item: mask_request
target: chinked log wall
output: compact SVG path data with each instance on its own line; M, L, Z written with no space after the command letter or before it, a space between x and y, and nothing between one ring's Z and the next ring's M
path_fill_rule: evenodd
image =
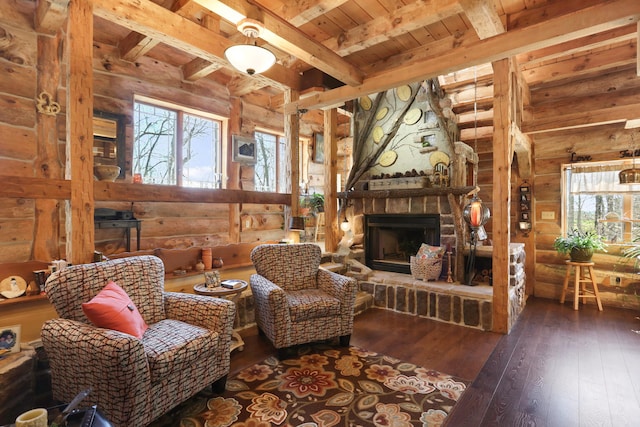
M35 3L18 7L13 2L0 2L0 34L4 34L2 56L9 78L0 80L0 98L4 104L11 105L0 118L2 153L0 169L12 177L2 180L20 190L17 195L4 185L0 189L0 222L7 225L0 228L0 262L23 262L32 259L48 261L65 257L65 216L63 200L69 200L69 195L59 196L57 180L63 180L65 160L66 128L66 80L63 73L68 67L64 50L68 45L61 34L51 36L37 33L33 28ZM251 134L256 126L271 129L283 129L284 115L253 104L249 100L232 97L226 87L211 79L202 79L195 82L183 82L180 68L158 60L143 56L134 63L119 59L118 48L95 40L93 44L93 109L126 116L126 150L125 182L131 183L131 160L133 133L133 104L134 94L156 98L230 118L229 134ZM120 197L117 189L134 194L139 191L150 197L157 190L144 184L141 188L118 186L118 181L98 197L100 183L96 183L96 207L106 207L122 210L133 209L136 217L142 220L142 248L176 248L281 239L283 231L283 207L281 200L268 201L234 200L233 193L200 190L200 201L191 200L188 209L180 198L137 199L132 207L130 200ZM125 243L123 230L96 230L96 249L108 254L124 251ZM253 166L234 163L229 160L227 189L252 189ZM45 90L61 105L61 112L54 116L36 113L36 96ZM301 123L301 134L310 136L321 122L312 125L308 122ZM209 200L220 193L228 200ZM24 178L17 188L14 178ZM166 189L179 193L182 189Z

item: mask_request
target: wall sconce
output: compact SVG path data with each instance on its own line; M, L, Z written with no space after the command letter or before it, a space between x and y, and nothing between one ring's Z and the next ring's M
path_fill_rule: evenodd
M484 224L490 219L490 212L487 206L484 205L481 199L475 193L473 197L463 209L463 218L468 223L471 230L470 235L470 250L465 271L465 284L471 286L473 285L472 281L473 277L473 271L475 267L475 260L477 241L486 239L486 232L484 229Z

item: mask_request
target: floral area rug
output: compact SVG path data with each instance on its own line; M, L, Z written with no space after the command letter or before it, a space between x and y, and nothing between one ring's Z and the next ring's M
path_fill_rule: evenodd
M355 347L342 348L315 346L300 349L298 357L280 361L274 356L243 370L227 381L227 390L221 397L205 390L151 425L155 427L168 426L191 427L239 427L296 426L300 427L363 426L388 426L399 427L422 426L440 426L468 384L449 375Z

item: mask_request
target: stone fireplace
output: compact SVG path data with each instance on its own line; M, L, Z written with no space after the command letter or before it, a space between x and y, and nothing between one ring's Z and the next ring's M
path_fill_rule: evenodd
M387 215L365 215L364 219L365 237L365 255L366 265L375 270L395 272L410 274L409 257L416 253L423 242L435 246L440 246L440 214L423 214L417 215L405 214Z

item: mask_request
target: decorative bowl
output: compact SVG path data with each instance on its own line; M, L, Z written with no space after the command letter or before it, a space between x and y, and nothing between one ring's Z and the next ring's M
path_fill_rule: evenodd
M94 174L97 179L101 181L115 181L120 174L121 168L115 165L94 165Z

